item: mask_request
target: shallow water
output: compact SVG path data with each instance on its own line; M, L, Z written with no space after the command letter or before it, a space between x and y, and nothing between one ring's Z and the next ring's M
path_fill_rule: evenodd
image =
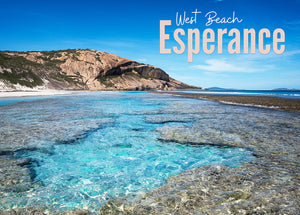
M30 169L31 183L26 188L18 189L11 185L2 185L0 201L0 208L5 209L20 207L41 207L56 210L82 208L90 210L95 210L112 198L127 196L132 197L144 194L164 184L168 177L179 173L185 170L209 164L224 164L231 167L236 167L255 159L250 150L236 147L219 147L223 144L213 140L207 141L202 145L189 143L181 144L160 138L161 132L169 128L191 126L195 123L204 120L215 123L213 115L208 116L206 112L210 111L214 114L219 111L223 112L222 107L216 103L206 101L178 98L165 95L159 95L142 92L94 92L81 95L56 96L42 99L26 101L17 101L0 107L0 150L4 156L14 159L25 159L30 160L23 168ZM223 142L238 141L233 135L223 138ZM234 108L227 114L239 114L239 108ZM186 109L197 107L198 113L193 109Z

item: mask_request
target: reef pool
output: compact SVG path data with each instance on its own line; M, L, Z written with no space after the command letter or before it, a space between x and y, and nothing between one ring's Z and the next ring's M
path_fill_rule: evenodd
M35 208L52 211L83 209L91 211L98 211L108 200L120 197L137 198L163 185L170 176L179 174L185 170L213 164L224 165L234 168L256 159L252 152L251 147L241 147L241 138L234 132L222 133L221 123L228 129L221 119L231 116L240 116L252 109L222 105L215 102L182 98L166 95L160 95L144 92L88 92L77 95L67 95L25 99L20 98L12 99L0 106L0 211L21 208ZM185 137L188 131L193 132L198 138L197 142Z

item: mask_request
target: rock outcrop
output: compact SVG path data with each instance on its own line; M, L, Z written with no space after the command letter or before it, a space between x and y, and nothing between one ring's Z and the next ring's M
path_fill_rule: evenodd
M49 51L40 51L20 52L4 51L0 52L0 90L17 90L23 87L65 90L166 90L189 89L202 89L188 85L173 79L165 72L161 69L153 66L140 63L114 55L109 53L87 49L67 49L69 50Z

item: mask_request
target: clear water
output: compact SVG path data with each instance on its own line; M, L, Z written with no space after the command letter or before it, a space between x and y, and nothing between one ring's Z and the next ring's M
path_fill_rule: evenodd
M254 159L251 153L241 148L234 148L218 147L206 145L202 146L184 145L173 142L160 142L158 128L168 125L183 126L193 124L193 115L173 113L168 111L169 106L181 108L183 104L195 105L205 101L186 99L140 92L95 92L72 96L60 96L32 101L22 102L1 106L0 110L1 122L1 131L10 131L11 135L2 135L0 149L15 151L14 158L31 158L34 162L29 166L35 174L33 179L35 186L23 193L8 193L6 197L0 198L2 208L38 206L59 210L81 208L95 210L111 198L142 195L162 185L169 176L177 174L185 170L209 164L223 164L233 167L239 166L246 162ZM29 145L31 150L20 150ZM168 119L161 122L156 119ZM26 125L30 128L26 131ZM16 143L22 141L22 144Z
M32 101L40 99L43 99L43 97L6 97L8 98L3 97L5 98L0 98L0 105L6 105L19 102L28 101Z

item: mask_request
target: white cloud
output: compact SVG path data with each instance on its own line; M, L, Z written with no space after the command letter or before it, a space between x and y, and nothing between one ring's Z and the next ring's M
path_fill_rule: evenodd
M274 61L278 62L279 58L281 61L284 57L285 60L289 59L289 57L300 54L300 49L296 49L294 50L284 50L286 51L282 54L276 54L273 52L270 53L266 55L260 54L260 53L248 55L240 55L240 60L247 60L262 61L266 62L268 60Z
M296 50L288 51L284 52L284 56L290 56L298 54L300 54L300 49Z
M139 62L143 62L143 63L147 62L147 59L145 58L140 58L136 60Z
M233 64L228 62L224 59L210 59L205 61L206 64L192 66L191 68L196 69L205 70L203 71L220 72L230 72L243 73L247 73L263 71L266 69L262 68L259 68L259 69L251 67L250 67L247 65L241 65Z

